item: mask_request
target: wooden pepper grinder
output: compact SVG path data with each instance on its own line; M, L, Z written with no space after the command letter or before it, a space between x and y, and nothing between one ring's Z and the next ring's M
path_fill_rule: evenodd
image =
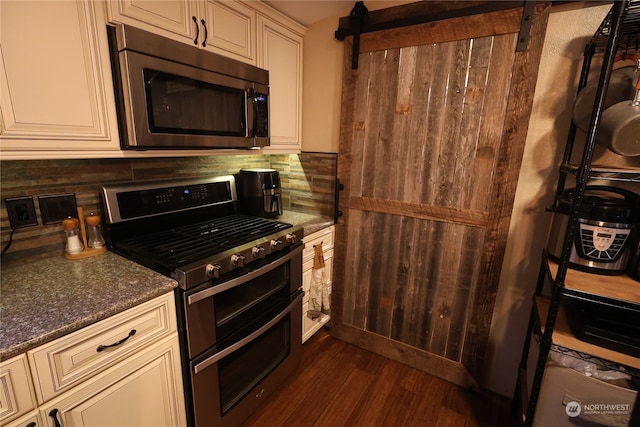
M87 246L90 248L100 248L105 245L105 241L102 236L100 223L101 219L99 215L95 215L92 211L90 215L85 217L86 228L87 232Z

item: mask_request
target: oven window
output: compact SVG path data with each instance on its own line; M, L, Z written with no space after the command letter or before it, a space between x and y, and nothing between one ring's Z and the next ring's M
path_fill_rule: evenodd
M245 136L245 127L246 95L244 90L204 82L154 70L144 69L144 77L149 127L149 131L153 133L192 134L200 135Z
M267 321L289 304L290 300L290 263L286 263L254 279L214 296L214 308L218 351L235 342L257 329Z
M219 386L221 403L220 407L223 415L228 411L240 400L258 383L263 379L289 355L291 343L290 341L291 315L290 313L279 322L258 338L218 362L219 376Z

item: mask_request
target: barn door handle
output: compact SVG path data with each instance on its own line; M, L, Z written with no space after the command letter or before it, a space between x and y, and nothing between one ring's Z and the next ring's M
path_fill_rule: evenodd
M338 224L338 218L342 216L343 216L343 212L339 209L339 192L344 190L344 186L340 181L339 179L336 179L334 197L335 197L334 202L334 223Z

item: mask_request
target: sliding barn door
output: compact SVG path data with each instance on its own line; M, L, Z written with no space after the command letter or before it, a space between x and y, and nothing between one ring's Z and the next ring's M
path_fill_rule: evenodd
M340 195L340 208L345 214L339 222L335 273L332 335L463 385L474 385L482 367L530 113L548 7L538 7L527 50L516 52L522 14L522 8L361 35L358 70L351 70L352 39L345 40L345 62L338 175L345 188Z

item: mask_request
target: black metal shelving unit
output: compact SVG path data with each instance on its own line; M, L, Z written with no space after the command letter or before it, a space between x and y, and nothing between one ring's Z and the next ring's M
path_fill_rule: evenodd
M575 235L578 231L578 221L584 193L588 182L595 179L615 182L640 183L640 168L592 165L597 136L610 78L616 57L622 53L640 52L640 0L613 1L610 11L585 48L582 69L578 86L578 92L586 86L592 67L592 59L597 55L602 57L602 65L599 76L594 105L584 146L579 163L572 163L577 127L573 122L569 130L556 190L556 199L562 194L569 177L575 178L575 190L573 190L568 224L559 261L551 264L545 251L543 252L526 339L519 368L517 384L514 396L514 411L519 412L524 427L530 427L533 423L549 352L558 347L554 340L554 332L562 306L563 299L597 300L619 309L640 312L640 302L623 300L611 295L597 295L566 284L570 256ZM537 341L539 351L530 392L527 382L527 370L532 341ZM631 416L632 422L640 424L640 403L637 398L634 410ZM576 357L588 357L593 356L575 350ZM636 366L624 366L629 372L636 373ZM618 364L608 365L604 360L603 365L609 368ZM545 289L549 295L543 296ZM581 279L572 277L572 281Z

